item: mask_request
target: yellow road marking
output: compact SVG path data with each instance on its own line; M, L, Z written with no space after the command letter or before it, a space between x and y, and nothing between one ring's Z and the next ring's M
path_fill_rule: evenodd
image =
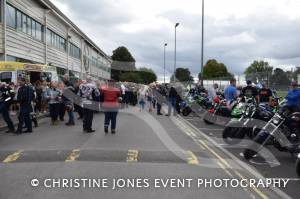
M80 155L80 149L76 149L72 150L72 151L70 155L69 155L65 161L66 162L72 162L76 160Z
M194 153L192 151L188 150L187 152L186 150L187 157L188 155L187 160L188 164L194 165L198 165L199 163L198 159Z
M16 161L21 155L23 152L23 150L19 150L13 153L14 154L9 155L4 159L3 163L8 163Z
M224 163L228 168L232 168L231 167L228 162L224 159L212 149L203 141L199 139L199 145L201 142L201 144L217 157L221 162L217 162L220 167L230 176L233 177L233 175L225 168ZM269 199L269 197L265 195L262 191L255 187L252 187L253 190L263 199ZM234 170L232 171L242 179L246 179L237 171ZM187 128L190 128L186 125L183 125Z
M137 162L138 160L138 150L129 149L127 153L127 162Z

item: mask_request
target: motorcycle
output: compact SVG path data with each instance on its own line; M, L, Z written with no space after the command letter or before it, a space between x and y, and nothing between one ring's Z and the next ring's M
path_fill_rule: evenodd
M257 135L261 128L257 124L257 120L266 122L270 120L274 114L272 109L267 105L263 104L257 104L254 99L245 99L246 102L240 102L232 112L232 118L226 125L223 131L222 136L224 141L228 144L236 144L240 142L247 135L251 140Z
M212 107L204 114L203 121L207 124L215 124L217 121L219 116L222 117L230 117L230 112L227 107L226 100L221 98L221 96L218 96L213 99L214 103Z
M296 112L292 113L287 109L283 105L282 111L278 111L264 126L255 137L252 144L244 150L243 154L245 159L248 160L255 156L266 144L271 144L280 151L286 152L290 152L292 154L296 153L295 146L298 146L299 142L300 126L300 112Z
M297 174L299 178L300 176L300 152L297 157L296 166L296 172Z

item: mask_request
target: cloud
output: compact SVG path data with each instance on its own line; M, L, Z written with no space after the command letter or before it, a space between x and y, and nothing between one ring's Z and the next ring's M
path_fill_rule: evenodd
M137 61L137 66L145 66L152 67L161 77L163 73L163 44L168 42L167 51L167 70L169 75L173 70L174 64L174 23L180 22L177 32L177 67L188 67L195 76L200 71L201 39L201 1L197 0L154 0L150 1L142 0L52 0L64 13L108 54L111 54L113 50L119 46L124 45L130 50ZM300 0L283 0L279 1L269 0L208 0L205 5L205 60L214 58L221 62L225 63L231 72L241 74L248 65L255 59L262 59L267 60L276 67L283 65L287 66L294 65L299 65L300 57L299 47L300 43Z

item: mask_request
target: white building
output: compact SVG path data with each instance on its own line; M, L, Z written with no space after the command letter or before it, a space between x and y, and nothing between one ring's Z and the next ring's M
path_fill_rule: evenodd
M110 79L111 75L111 59L89 38L71 21L55 6L48 0L0 0L1 4L0 33L0 60L5 61L15 61L47 64L56 67L59 75L62 75L69 71L71 75L82 78L87 73L92 75L95 79Z

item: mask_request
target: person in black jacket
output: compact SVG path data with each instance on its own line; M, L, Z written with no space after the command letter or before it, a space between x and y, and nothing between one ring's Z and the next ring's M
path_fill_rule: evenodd
M9 107L12 101L14 96L14 92L13 91L10 87L5 85L5 84L0 82L0 112L2 115L4 120L7 124L9 130L5 132L8 133L13 132L15 131L14 126L9 114Z
M27 85L25 80L26 79L21 77L20 79L19 77L19 83L20 87L17 94L17 100L20 105L20 110L18 120L19 118L19 122L17 132L16 130L15 134L20 134L22 133L22 129L24 122L27 129L24 133L31 133L32 131L32 123L31 119L30 114L32 108L32 104L31 104L34 98L34 93L32 87Z
M75 125L74 116L74 103L73 105L75 94L75 89L70 81L69 75L65 74L63 78L64 88L63 96L62 99L66 110L68 114L69 118L68 122L66 124L67 126L71 126Z

